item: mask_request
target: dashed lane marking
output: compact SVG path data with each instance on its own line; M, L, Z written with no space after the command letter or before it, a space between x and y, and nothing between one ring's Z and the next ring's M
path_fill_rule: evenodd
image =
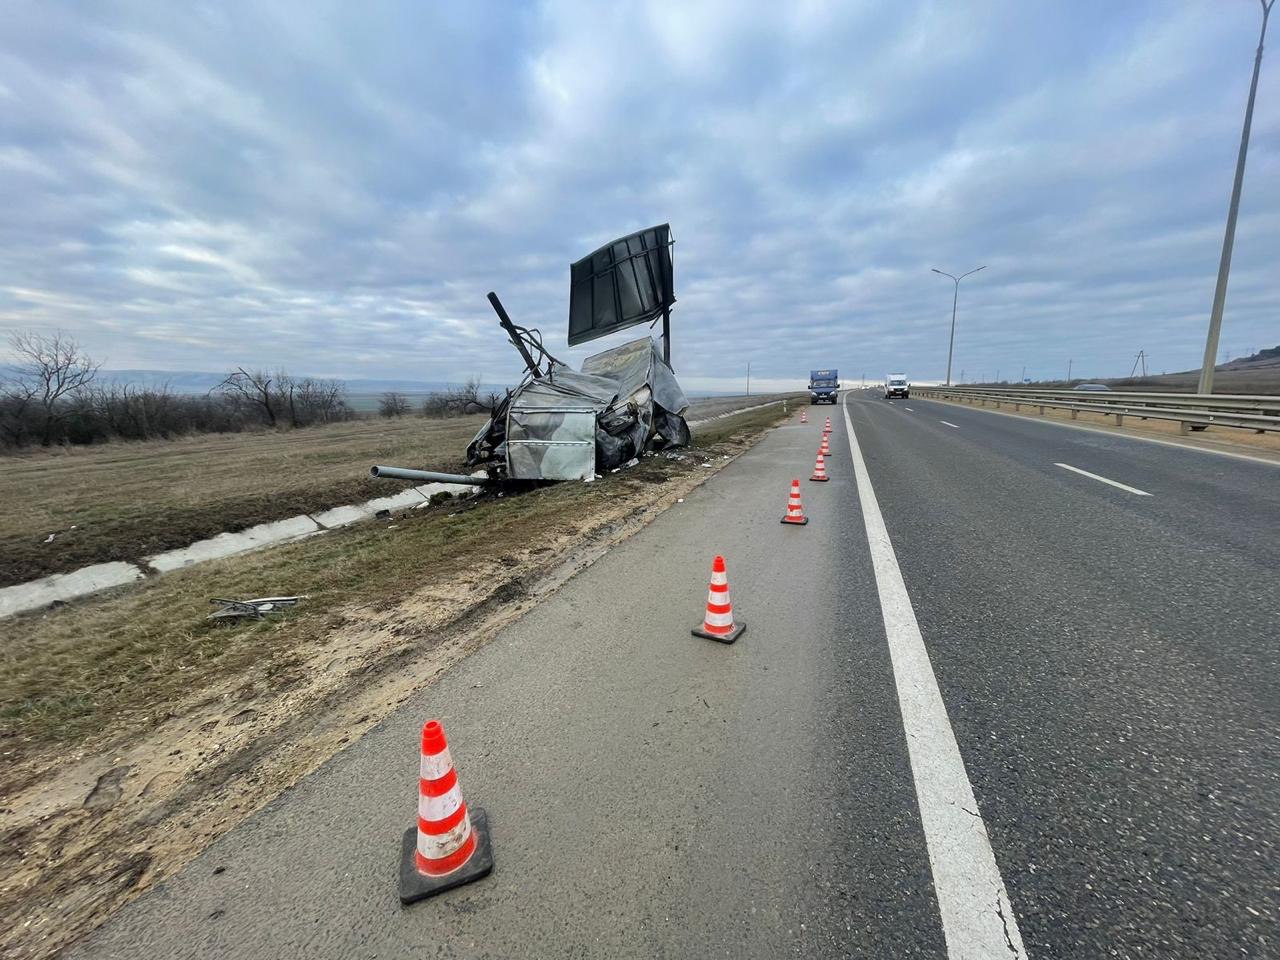
M1114 480L1101 476L1068 464L1055 462L1056 466L1128 492L1140 496L1153 496L1150 493Z

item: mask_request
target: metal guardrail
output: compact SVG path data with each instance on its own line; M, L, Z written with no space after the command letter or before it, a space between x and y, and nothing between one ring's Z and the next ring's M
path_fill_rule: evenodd
M1007 403L1019 411L1023 405L1038 407L1042 414L1046 408L1070 410L1074 420L1081 411L1114 416L1118 426L1126 416L1175 421L1181 424L1183 433L1205 429L1210 426L1251 429L1258 433L1280 430L1280 396L1244 395L1189 394L1162 392L1044 390L1016 388L1008 389L977 387L913 387L911 391L919 396L999 407Z

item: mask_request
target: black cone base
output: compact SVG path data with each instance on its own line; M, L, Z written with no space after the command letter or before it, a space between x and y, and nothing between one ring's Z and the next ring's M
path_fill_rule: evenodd
M728 644L733 644L744 631L746 626L745 622L738 619L730 633L721 635L704 631L701 626L694 628L691 632L693 636L714 640L721 643Z
M482 878L492 871L494 864L486 814L481 808L470 807L469 811L472 830L476 837L476 847L471 857L464 866L447 875L441 876L426 876L417 870L415 859L417 844L417 826L408 830L403 836L399 878L399 894L402 904L408 905Z

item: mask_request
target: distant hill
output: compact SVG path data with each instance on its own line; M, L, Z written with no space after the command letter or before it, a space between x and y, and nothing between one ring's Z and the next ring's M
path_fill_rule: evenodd
M1248 357L1238 358L1217 366L1215 371L1238 370L1255 370L1271 368L1280 369L1280 345L1270 348L1265 348Z
M143 369L125 369L121 370L102 370L98 376L105 382L127 383L150 387L159 387L167 384L173 392L186 394L203 394L214 388L224 380L226 374L200 371L163 371ZM403 380L399 379L341 378L350 394L369 394L393 391L417 394L427 393L459 385L455 382ZM497 389L502 389L497 385L485 385Z
M1250 356L1235 359L1215 366L1214 394L1280 395L1280 345L1270 348L1265 348ZM1198 387L1200 369L1195 369L1171 373L1155 374L1144 377L1104 378L1100 377L1076 378L1070 381L1050 380L1036 381L1036 387L1069 388L1086 381L1104 383L1115 389L1145 391L1195 392ZM995 384L976 384L972 385L994 386Z
M1265 348L1250 356L1238 358L1216 366L1213 392L1249 395L1280 395L1280 345L1270 348ZM1156 389L1180 392L1194 392L1198 386L1200 370L1196 369L1142 378L1107 380L1110 385L1124 389Z
M103 370L99 372L98 383L130 384L142 387L157 388L165 386L175 394L202 395L217 387L225 379L226 373L187 370L169 371L145 369ZM462 385L462 381L422 381L405 379L337 378L342 380L346 388L348 400L356 410L376 410L378 397L385 392L393 391L403 393L412 398L419 398L427 394ZM685 389L686 395L691 398L738 396L738 391ZM501 392L516 385L482 381L481 393L486 394L491 391ZM0 365L0 379L14 368L7 365Z
M150 387L159 387L167 384L173 392L184 394L204 394L222 382L227 374L198 371L163 371L143 369L103 370L98 375L103 382L127 383ZM463 385L461 381L423 381L402 379L352 378L337 378L343 381L349 395L371 396L393 391L414 395L420 395ZM735 396L738 392L686 389L686 396L694 397ZM493 390L500 392L516 385L482 381L481 388L484 393Z

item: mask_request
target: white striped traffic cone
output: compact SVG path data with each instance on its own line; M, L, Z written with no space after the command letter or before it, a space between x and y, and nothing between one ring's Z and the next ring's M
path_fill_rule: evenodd
M821 445L821 453L825 456L830 456L830 451L828 436L824 434Z
M816 460L813 474L809 479L812 481L827 482L830 478L826 475L824 455L823 452L819 450Z
M742 621L734 622L724 558L718 554L714 559L704 621L702 625L691 630L693 635L729 644L733 643L745 629L746 624Z
M799 479L793 479L788 504L787 513L780 521L785 524L803 525L808 523L808 518L804 515L801 500Z
M807 416L807 411L802 410L800 414L800 423L804 424L808 423Z
M421 736L417 826L408 830L403 837L400 870L400 898L403 904L409 904L481 878L494 868L485 812L478 808L468 809L463 800L442 726L432 719L423 725Z
M825 423L824 430L829 433L831 431L832 427L831 421L830 417L826 417Z

